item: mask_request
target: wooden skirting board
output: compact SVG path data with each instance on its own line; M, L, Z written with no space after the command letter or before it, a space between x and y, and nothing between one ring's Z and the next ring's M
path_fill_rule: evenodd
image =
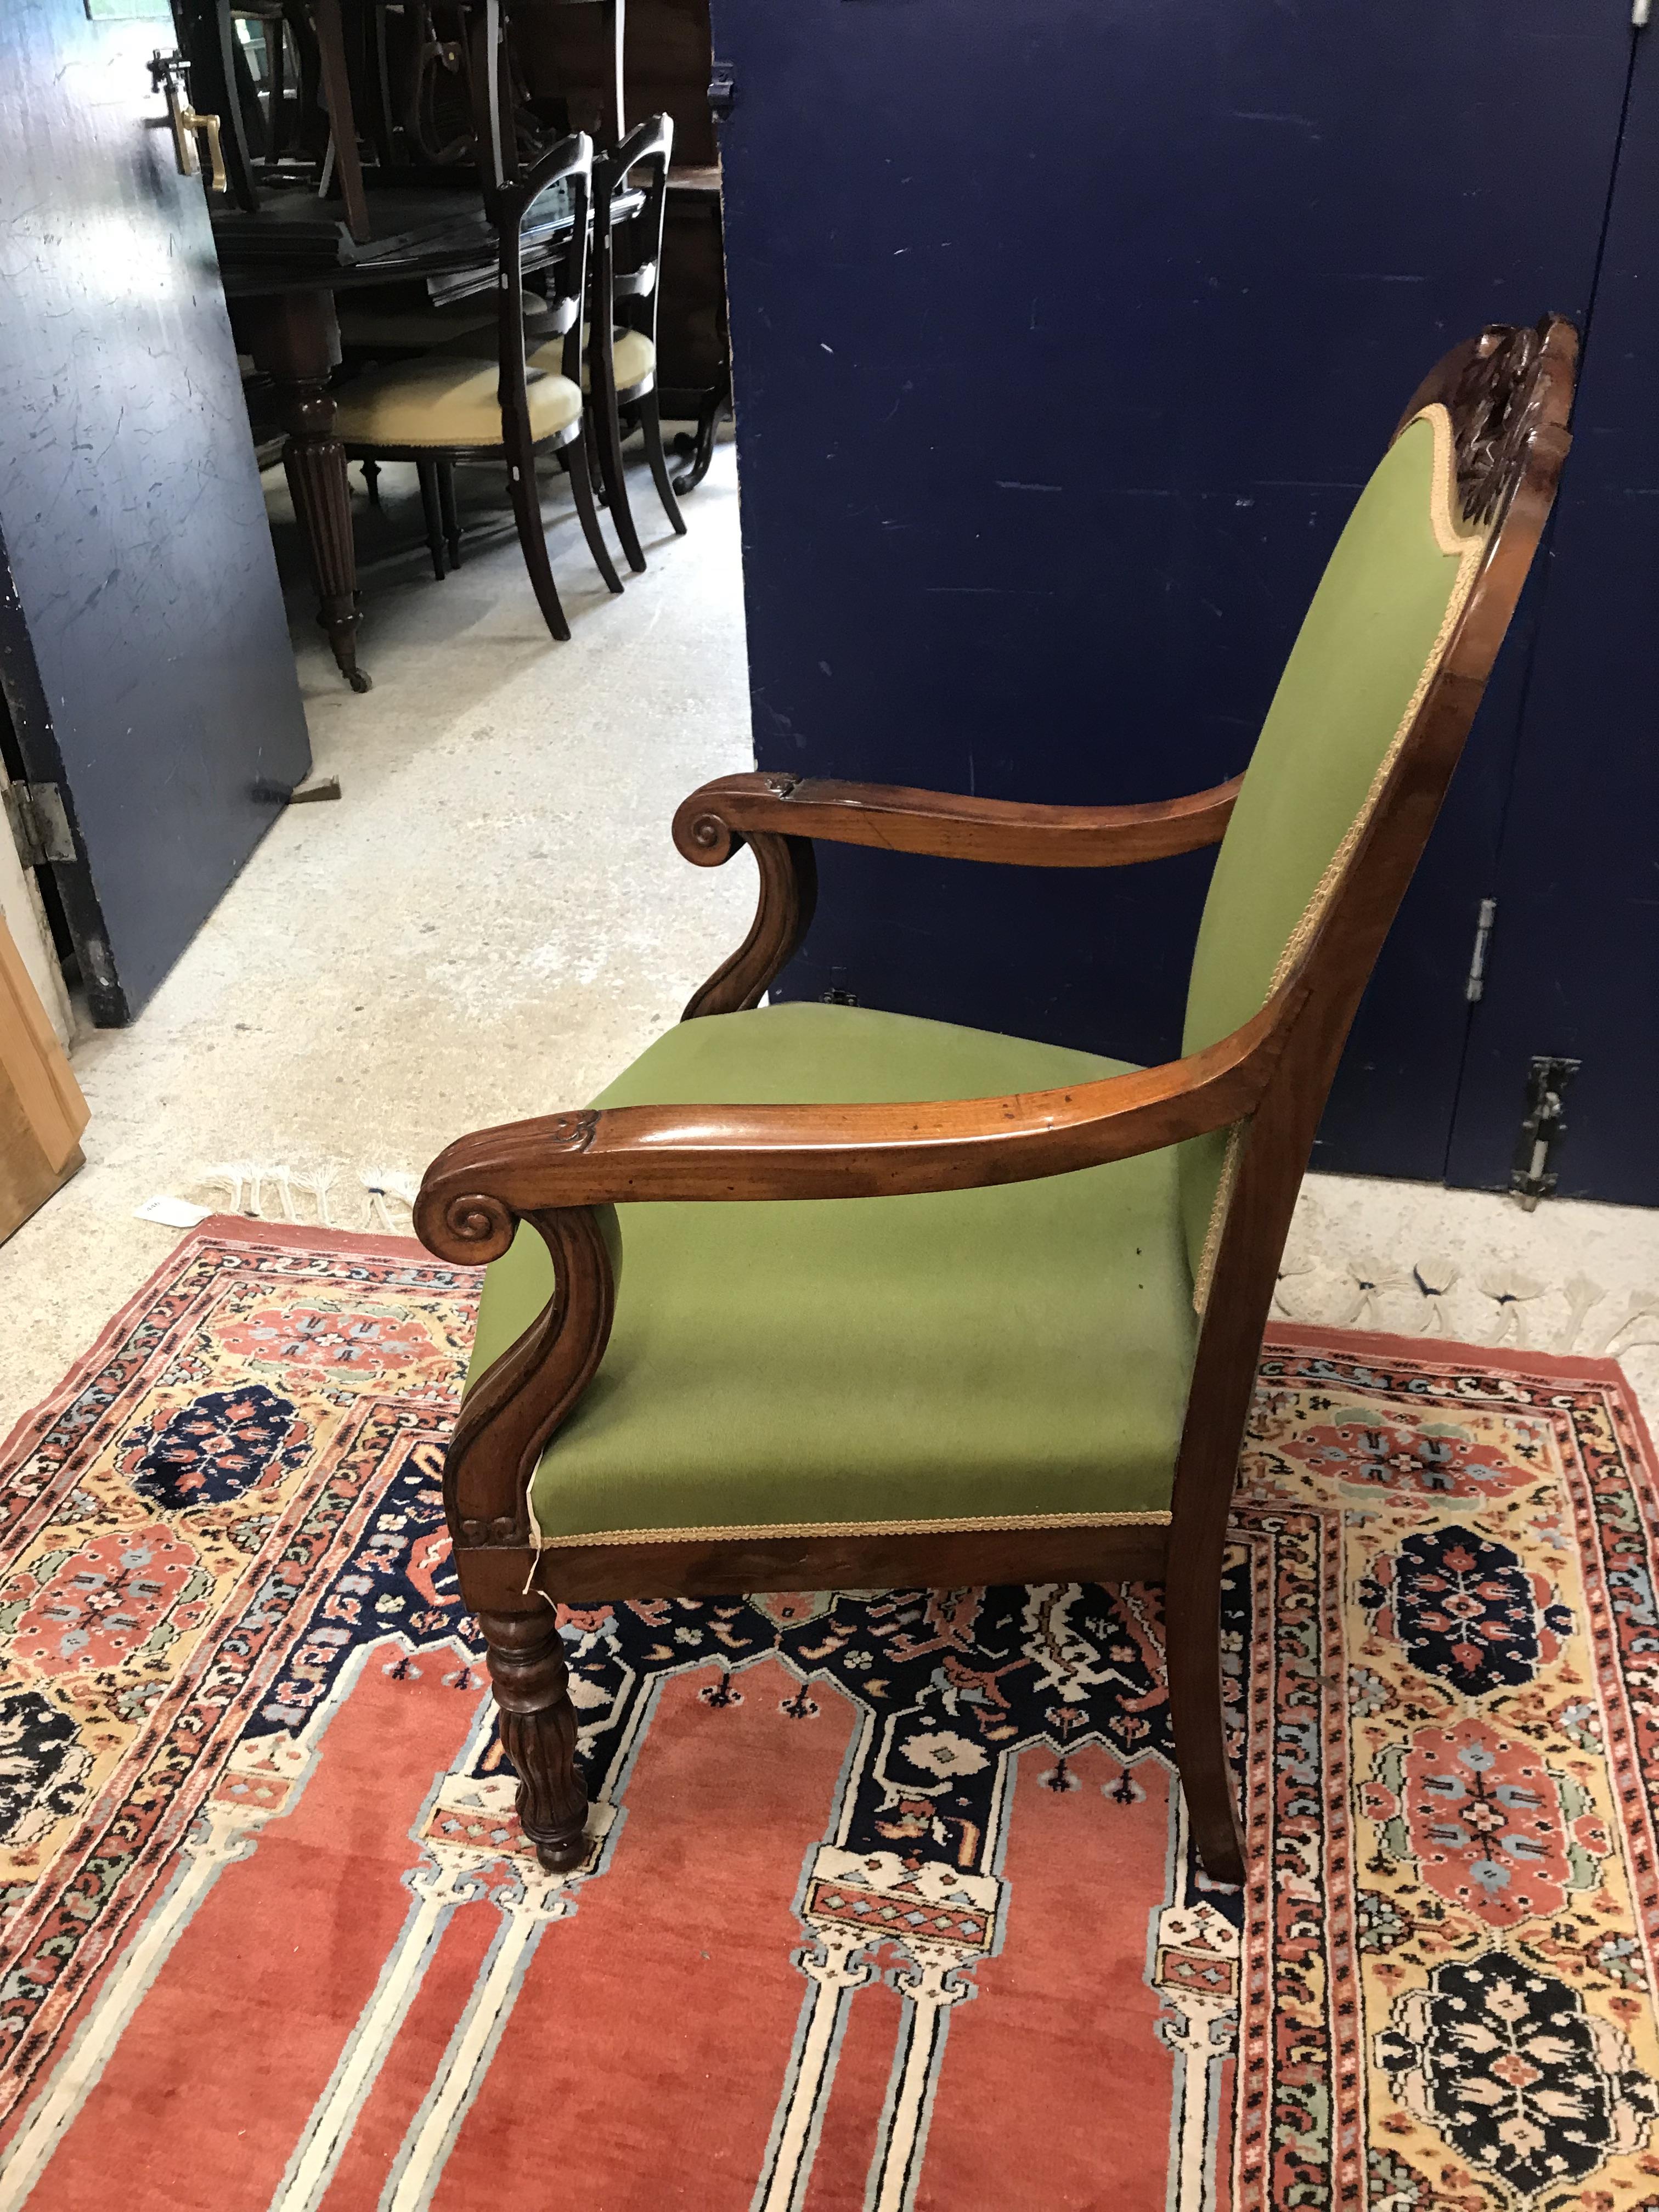
M0 1241L9 1237L82 1164L79 1139L88 1118L88 1109L8 927L0 919Z

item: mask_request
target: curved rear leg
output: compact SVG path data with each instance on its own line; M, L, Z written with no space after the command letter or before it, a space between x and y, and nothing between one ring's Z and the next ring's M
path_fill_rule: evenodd
M601 476L607 493L610 513L629 567L635 573L644 573L647 564L630 510L625 478L617 403L614 382L607 371L594 375L592 412L596 420L598 455Z
M685 534L686 527L670 477L662 441L659 395L654 386L640 398L638 404L647 454L659 496L675 533Z
M1206 1871L1215 1881L1237 1884L1245 1880L1247 1860L1232 1766L1227 1756L1221 1669L1219 1615L1222 1550L1219 1541L1202 1550L1181 1547L1173 1530L1165 1605L1169 1685L1176 1757L1196 1848Z
M520 544L536 599L550 632L556 640L568 641L571 633L556 592L548 555L533 455L527 455L523 466L508 459L509 488Z
M580 436L563 449L561 455L570 474L576 507L586 543L609 591L617 595L624 589L602 535L585 443Z

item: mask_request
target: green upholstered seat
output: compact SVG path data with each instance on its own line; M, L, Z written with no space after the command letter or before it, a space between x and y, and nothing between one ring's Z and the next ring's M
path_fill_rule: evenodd
M531 1491L534 1520L547 1541L611 1532L972 1524L981 1518L1159 1516L1168 1510L1196 1333L1171 1150L1064 1176L957 1193L826 1201L627 1206L618 1209L623 1245L614 1331L598 1376L544 1456ZM870 1010L798 1004L684 1023L660 1039L596 1102L601 1105L922 1100L999 1095L1102 1079L1123 1065L1083 1053ZM528 1224L487 1277L471 1371L479 1374L537 1316L551 1285L546 1248Z

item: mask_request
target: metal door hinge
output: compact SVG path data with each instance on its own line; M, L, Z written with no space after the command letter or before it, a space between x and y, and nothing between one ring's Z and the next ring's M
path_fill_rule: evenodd
M13 782L4 786L3 803L21 864L30 868L57 861L75 862L78 857L60 789L52 783Z
M1470 965L1466 981L1465 997L1469 1003L1478 1002L1483 995L1485 969L1490 938L1498 909L1496 899L1484 898L1480 903L1476 933Z
M734 70L731 63L715 59L711 62L711 71L708 91L708 105L714 116L721 117L730 114L735 103L736 91Z
M1563 1092L1583 1065L1577 1059L1536 1055L1530 1060L1527 1091L1528 1112L1524 1119L1510 1176L1510 1190L1527 1212L1534 1211L1540 1199L1556 1190L1559 1176L1550 1164L1555 1148L1567 1132L1563 1109Z

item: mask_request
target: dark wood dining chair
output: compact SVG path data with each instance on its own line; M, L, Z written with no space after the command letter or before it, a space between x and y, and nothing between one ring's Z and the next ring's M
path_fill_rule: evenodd
M584 439L581 351L588 250L592 141L573 133L527 166L520 176L488 195L499 241L496 343L493 362L445 349L373 370L339 390L335 430L350 459L412 461L419 471L435 565L442 571L437 544L457 535L453 504L443 513L449 471L459 461L504 459L518 532L538 604L555 639L571 635L551 572L537 477L537 456L555 454L569 475L578 514L592 556L611 592L623 588L601 532ZM556 336L538 344L532 364L523 317L523 226L538 199L562 181L570 191L571 240L550 278L542 325Z
M176 13L195 107L218 117L226 189L236 206L247 214L259 212L266 184L279 180L288 192L326 167L331 190L340 197L350 236L361 244L372 235L349 61L349 44L339 0L262 0L246 7L234 0L178 0ZM298 109L291 124L287 111L288 50L292 45L297 64ZM263 73L256 77L239 26L256 25Z
M673 137L673 119L664 113L642 122L611 155L596 155L593 167L593 223L586 316L583 331L583 384L587 403L587 426L612 520L631 569L643 573L647 564L630 508L622 451L621 410L629 410L641 427L648 464L669 520L678 535L685 531L665 455L657 384L656 324L668 172ZM562 341L538 336L539 324L526 323L537 341L528 356L532 368L556 366ZM459 354L481 351L482 335L476 331L457 335L447 349ZM633 180L640 169L650 173L643 191Z
M629 507L622 452L621 410L636 414L657 492L674 532L684 535L686 528L674 491L663 446L657 377L657 315L668 173L673 140L673 118L660 113L639 125L614 151L596 158L593 178L594 229L588 356L590 386L602 473L612 519L629 565L637 573L647 566ZM648 179L635 210L624 219L612 221L617 198L641 171Z
M1172 1742L1203 1864L1236 1883L1247 1868L1225 1725L1218 1611L1229 1510L1282 1244L1349 1023L1435 818L1538 543L1565 458L1577 343L1571 325L1549 318L1534 330L1492 328L1450 352L1419 387L1331 556L1243 775L1196 795L1137 806L1052 806L756 774L705 785L675 816L678 849L702 867L752 849L761 893L750 934L662 1037L591 1106L465 1136L433 1163L415 1211L421 1238L452 1263L487 1262L471 1366L444 1475L461 1590L482 1628L524 1829L550 1870L585 1863L585 1792L555 1605L767 1590L1129 1579L1163 1581ZM1191 969L1182 1057L1154 1068L860 1007L797 1002L756 1009L810 921L817 839L1027 867L1109 867L1219 845Z

